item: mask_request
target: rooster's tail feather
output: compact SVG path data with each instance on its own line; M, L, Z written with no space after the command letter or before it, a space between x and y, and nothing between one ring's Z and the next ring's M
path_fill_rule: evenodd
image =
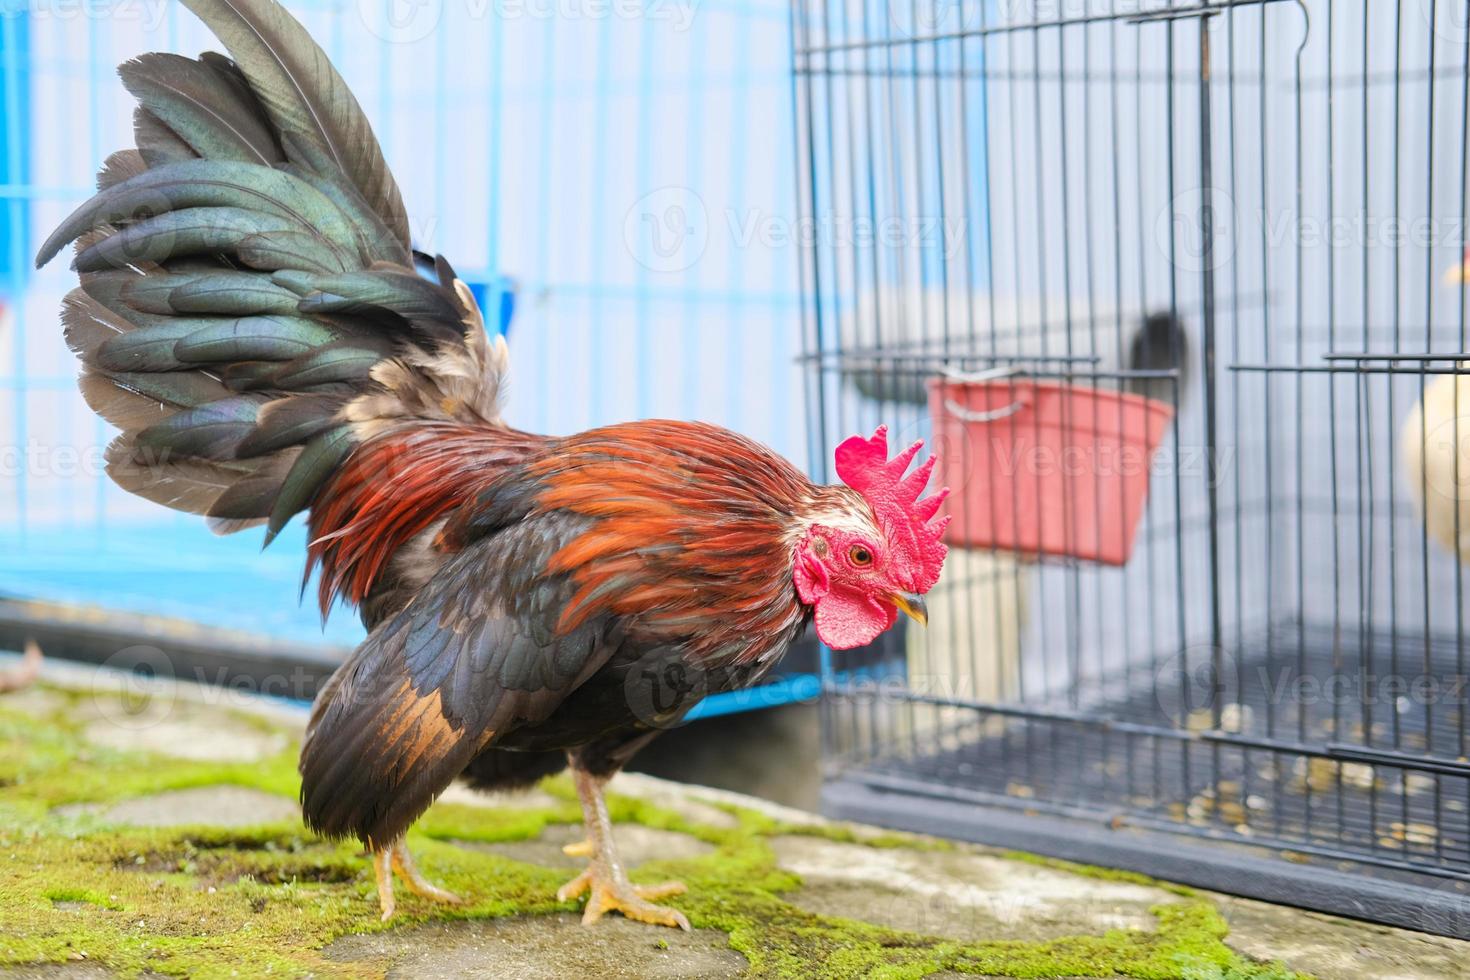
M42 246L37 261L43 264L74 240L81 285L67 297L62 314L68 342L83 363L80 387L92 408L123 431L108 449L108 472L122 487L170 507L207 516L219 532L266 523L268 538L304 508L357 444L389 426L433 418L494 424L504 349L490 344L470 292L442 259L422 261L412 251L401 197L371 127L341 77L298 23L273 0L184 0L226 45L232 56L147 54L121 67L123 82L138 100L135 149L112 154L99 175L97 195L71 215Z

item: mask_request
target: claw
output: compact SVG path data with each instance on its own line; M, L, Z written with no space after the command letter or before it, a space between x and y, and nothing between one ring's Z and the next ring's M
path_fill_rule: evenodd
M463 900L455 894L437 886L427 880L419 871L404 841L401 837L392 847L392 864L393 868L413 893L425 899L447 904L462 904Z
M591 857L593 853L593 842L589 837L580 841L564 845L561 852L570 857Z
M627 918L647 923L675 927L690 931L691 926L686 916L678 910L654 904L655 900L685 893L687 889L683 883L674 881L648 886L634 885L626 881L604 879L592 868L588 868L559 889L557 895L559 901L570 901L587 893L588 899L582 919L583 925L591 925L609 911L617 911Z
M588 839L563 847L564 853L575 856L586 856L590 859L588 868L557 890L557 900L564 902L587 896L582 922L590 926L609 911L617 911L627 918L643 922L692 930L687 917L676 909L654 904L655 900L684 893L687 887L678 881L640 887L630 882L617 855L603 792L606 777L596 776L582 769L573 761L573 777L583 809Z
M461 904L463 900L458 896L429 882L419 871L402 837L390 845L373 853L373 859L382 921L387 921L394 915L396 908L393 881L394 872L401 878L412 893L428 900L446 904Z

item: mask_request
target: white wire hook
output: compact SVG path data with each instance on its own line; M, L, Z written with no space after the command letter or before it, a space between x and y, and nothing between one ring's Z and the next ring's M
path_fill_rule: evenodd
M1018 398L1012 404L991 410L978 412L969 409L950 398L946 398L944 402L945 409L963 421L985 423L1001 420L1010 417L1026 406L1026 400ZM977 372L962 372L949 367L942 368L941 372L946 380L963 384L991 381L1026 375L1026 370L1015 365L996 367Z

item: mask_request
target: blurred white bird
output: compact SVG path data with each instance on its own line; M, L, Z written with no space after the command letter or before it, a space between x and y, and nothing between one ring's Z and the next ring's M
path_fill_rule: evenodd
M1421 401L1409 414L1400 431L1400 456L1406 481L1424 519L1429 536L1463 561L1470 561L1470 375L1438 375L1427 384ZM1470 369L1470 362L1462 362L1462 368Z
M1438 374L1425 387L1422 398L1404 421L1399 434L1401 464L1405 479L1423 517L1429 536L1462 561L1470 564L1470 374ZM1461 261L1446 271L1443 283L1463 287L1470 279L1470 249ZM1470 361L1459 362L1460 371L1470 371Z

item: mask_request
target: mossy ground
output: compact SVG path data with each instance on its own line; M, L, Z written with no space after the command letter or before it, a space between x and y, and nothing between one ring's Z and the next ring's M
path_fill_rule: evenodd
M336 937L390 928L378 921L370 872L356 844L321 840L293 822L238 829L108 827L95 816L60 816L54 808L215 784L230 784L296 797L295 748L260 763L219 765L99 748L85 741L66 706L42 718L10 712L0 700L0 965L89 960L125 977L146 972L183 976L380 976L387 962L336 962L320 953ZM1248 962L1225 945L1226 923L1210 901L1184 888L1171 889L1180 899L1152 909L1158 925L1152 932L1124 930L1038 942L959 942L807 913L784 899L801 881L778 867L769 840L780 833L805 833L858 842L847 828L786 826L757 811L722 806L738 818L735 827L706 826L644 801L612 795L614 820L688 833L715 847L699 858L645 864L634 877L656 880L677 876L689 885L689 893L673 901L698 928L719 929L748 961L752 977L919 978L942 971L1017 977L1128 977L1191 980L1290 980L1284 967ZM553 779L543 786L558 803L529 809L437 804L416 827L410 842L427 874L469 900L459 908L433 907L404 894L394 928L434 919L534 915L572 909L553 897L566 873L459 846L454 841L506 842L536 837L547 824L580 821L568 784ZM870 847L946 847L894 835L859 840ZM1066 865L1079 873L1112 874Z

